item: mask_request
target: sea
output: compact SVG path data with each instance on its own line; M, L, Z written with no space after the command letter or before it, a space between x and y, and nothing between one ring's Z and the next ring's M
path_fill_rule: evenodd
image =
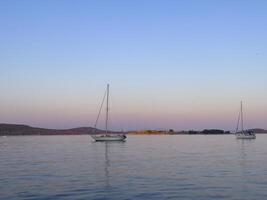
M129 135L126 142L94 142L90 136L83 135L79 136L20 136L0 137L0 200L112 200L163 200L167 199L198 200L224 199L229 200L262 200L267 199L267 135L258 134L256 140L237 140L234 135Z

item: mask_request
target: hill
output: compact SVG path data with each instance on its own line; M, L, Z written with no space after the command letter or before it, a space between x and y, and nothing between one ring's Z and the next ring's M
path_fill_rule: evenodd
M104 132L103 130L95 129L91 127L82 127L70 129L49 129L32 127L27 125L13 124L0 124L0 136L5 136L26 135L84 135L100 133Z

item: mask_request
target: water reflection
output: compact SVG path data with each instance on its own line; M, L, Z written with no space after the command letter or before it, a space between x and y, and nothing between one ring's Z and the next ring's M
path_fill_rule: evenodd
M239 145L238 147L239 153L238 157L239 157L238 161L239 169L239 182L238 186L240 190L239 193L239 197L243 199L245 199L251 189L250 190L251 187L248 180L252 177L250 176L254 173L250 170L253 169L254 163L252 158L253 154L254 154L253 149L255 145L255 140L246 139L244 140L238 140L237 144Z
M108 189L112 187L111 176L112 160L110 159L111 153L112 155L111 149L117 149L121 150L121 149L124 145L125 141L114 141L110 142L109 141L105 142L101 142L101 144L104 144L104 173L105 185L106 189Z
M246 139L242 140L237 140L240 148L239 147L240 159L241 165L245 165L247 159L245 158L247 158L247 154L253 149L250 149L254 146L255 140L253 139Z
M107 189L110 188L110 177L109 172L110 174L109 169L110 165L109 154L109 147L110 143L108 142L104 142L105 144L105 163L104 167L105 173L105 185Z
M165 199L177 199L186 200L190 199L211 200L215 199L232 200L241 199L248 200L252 199L257 200L266 199L267 162L266 158L267 152L267 135L257 135L257 140L236 140L230 136L192 136L183 135L179 136L129 136L128 140L124 143L89 142L88 136L59 136L9 137L0 142L0 158L1 162L0 173L0 187L1 199L15 200L20 199L56 199L60 200L79 199L104 199L114 200L137 199L143 200L148 199L160 200Z

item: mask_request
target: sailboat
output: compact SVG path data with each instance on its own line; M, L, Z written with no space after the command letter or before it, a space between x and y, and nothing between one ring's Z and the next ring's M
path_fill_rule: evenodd
M236 129L236 133L235 134L237 139L256 139L256 134L249 130L244 130L244 126L243 113L243 104L241 100L241 102L240 111L238 117L238 121ZM239 126L241 120L241 129L239 132Z
M106 111L105 128L105 133L103 134L99 134L91 135L91 136L96 142L101 141L125 141L126 139L126 135L122 134L115 134L109 133L108 129L109 111L109 84L107 84L107 87L101 104L100 109L98 114L97 119L94 126L95 130L96 130L97 123L103 106L105 99L106 101Z

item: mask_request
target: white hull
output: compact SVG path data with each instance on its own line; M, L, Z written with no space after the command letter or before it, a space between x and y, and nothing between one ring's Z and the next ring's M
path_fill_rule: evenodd
M256 139L256 135L252 134L253 135L238 134L236 134L236 139Z
M124 135L91 135L91 136L96 142L101 141L124 141L126 140L126 136Z

